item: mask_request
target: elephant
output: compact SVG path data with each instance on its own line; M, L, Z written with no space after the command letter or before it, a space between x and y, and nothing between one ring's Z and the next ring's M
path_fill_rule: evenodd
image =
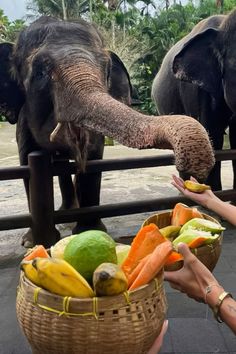
M209 135L215 150L221 150L223 146L225 131L229 127L229 134L230 148L236 149L236 122L235 118L236 108L236 24L236 8L227 15L213 15L199 22L192 30L189 34L184 37L178 42L168 51L163 60L160 68L152 84L152 97L156 105L159 114L185 114L193 117L199 121L205 128ZM207 180L213 190L222 190L221 175L221 163L217 161ZM233 188L236 188L236 161L232 162L234 175L233 180Z
M189 172L197 178L204 179L209 173L215 162L213 150L206 130L194 118L182 116L159 117L143 115L129 106L131 99L131 83L125 67L119 58L108 50L100 33L95 25L82 19L75 21L65 21L50 17L44 16L36 20L20 33L15 45L4 43L0 46L0 113L4 114L10 123L17 123L17 141L21 166L27 164L27 155L34 150L45 150L51 153L69 154L78 161L75 192L71 183L71 177L67 175L61 177L62 199L62 206L69 209L77 198L80 207L99 204L101 173L88 175L84 173L87 159L99 159L103 157L104 136L108 136L127 146L140 149L151 148L164 148L174 150L176 169L185 172ZM105 228L100 219L95 219L85 223L78 220L75 231L95 228ZM27 194L29 181L25 181Z

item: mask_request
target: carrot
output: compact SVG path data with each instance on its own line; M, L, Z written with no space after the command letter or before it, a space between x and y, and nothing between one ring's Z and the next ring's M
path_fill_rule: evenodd
M145 226L141 228L135 237L133 241L129 252L126 258L123 262L121 266L122 269L125 273L127 277L133 270L138 264L141 259L142 259L153 251L157 245L167 240L165 238L160 232L158 226L153 223Z
M177 226L181 226L185 224L185 223L193 218L203 218L203 215L199 212L197 208L193 207L191 208L186 205L182 203L177 203L174 208L172 212L171 223L171 225Z
M166 265L170 265L176 262L183 260L183 257L180 253L173 251L169 256L166 261L165 264Z
M37 257L45 258L49 258L49 255L47 251L44 247L43 245L36 245L36 246L29 250L26 254L23 260L25 261L29 261Z
M128 289L129 287L134 281L140 272L147 260L150 256L150 254L146 256L142 259L140 261L138 264L128 276Z
M188 244L189 248L196 248L200 246L206 241L206 237L202 237L200 236L194 239Z
M148 284L164 266L165 263L172 251L172 245L170 241L165 241L157 246L147 259L145 263L137 276L134 281L129 288L129 290L133 290L141 286Z

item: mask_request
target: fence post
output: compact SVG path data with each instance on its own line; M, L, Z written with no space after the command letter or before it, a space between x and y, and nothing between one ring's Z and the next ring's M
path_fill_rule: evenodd
M30 194L30 210L32 218L32 226L33 244L42 244L46 247L49 247L59 240L60 236L59 231L55 227L53 218L54 208L53 177L52 172L51 155L40 151L29 153L28 159L28 163L30 170L29 188Z

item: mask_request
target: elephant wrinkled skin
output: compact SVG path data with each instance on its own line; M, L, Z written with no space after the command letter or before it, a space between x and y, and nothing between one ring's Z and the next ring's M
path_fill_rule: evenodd
M82 20L75 22L67 22L48 17L42 17L21 32L15 46L5 43L0 45L0 113L4 113L11 124L17 122L17 140L21 164L27 164L27 156L31 151L43 149L52 152L69 153L84 167L87 159L102 158L104 141L104 135L110 136L125 145L138 148L170 148L174 150L176 165L179 171L187 172L201 179L205 179L214 164L214 154L206 131L197 121L189 117L175 116L154 117L142 115L129 107L131 91L131 87L127 71L118 57L107 50L100 35L94 26ZM63 207L70 208L78 200L81 207L99 204L99 196L101 177L100 173L88 175L79 172L76 177L76 194L69 175L62 176L60 185L62 189ZM90 220L89 226L78 223L78 229L103 227L100 220ZM50 140L50 136L59 121L61 126Z
M236 109L236 10L233 10L229 15L215 15L203 20L196 25L190 33L174 45L166 55L162 63L161 67L154 80L152 90L152 96L155 103L160 114L185 114L196 118L206 129L209 134L214 148L219 150L223 148L223 141L226 128L229 127L229 135L230 145L232 149L236 149L236 118L235 120ZM217 162L211 172L207 181L215 191L222 189L220 171L221 163ZM233 184L236 189L236 161L233 161L234 179Z

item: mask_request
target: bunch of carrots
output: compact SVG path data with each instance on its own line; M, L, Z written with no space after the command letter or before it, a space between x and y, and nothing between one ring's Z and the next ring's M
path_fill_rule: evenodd
M172 243L163 236L160 232L158 227L153 223L152 223L141 228L135 237L131 245L131 248L128 255L122 264L121 267L125 274L128 280L128 289L133 290L139 287L149 283L158 273L164 266L173 252Z
M174 251L172 244L167 238L163 236L156 224L150 223L139 230L133 241L128 255L121 266L128 279L128 289L133 290L150 282L165 265L169 265L182 260L183 259L182 255ZM197 217L203 217L201 213L195 208L191 208L181 203L177 203L172 213L171 221L171 225L177 226L181 226L191 219ZM191 248L199 246L199 240L193 240L194 244L189 245Z

